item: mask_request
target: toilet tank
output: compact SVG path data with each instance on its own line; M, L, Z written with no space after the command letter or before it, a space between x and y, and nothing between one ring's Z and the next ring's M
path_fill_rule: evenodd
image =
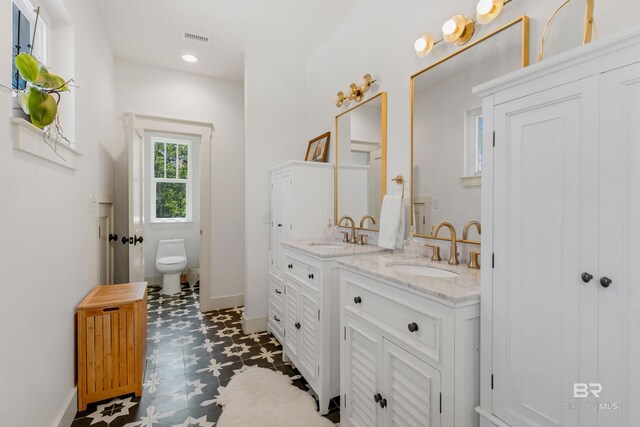
M169 256L181 256L186 258L186 251L185 246L184 239L169 239L165 240L159 240L157 255L156 259Z

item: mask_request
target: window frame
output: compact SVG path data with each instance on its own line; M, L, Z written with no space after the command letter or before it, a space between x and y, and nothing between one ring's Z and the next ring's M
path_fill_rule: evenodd
M150 222L159 224L168 223L189 223L193 222L193 199L192 195L193 179L193 166L192 162L193 152L193 142L187 139L177 139L154 136L150 137L150 172L151 176L150 195ZM186 183L186 218L156 218L157 195L156 183ZM164 158L165 170L165 178L155 178L155 143L161 143L165 144L165 154ZM176 144L176 178L170 178L166 178L166 144ZM178 159L179 145L187 146L188 153L187 157L188 165L188 171L186 179L177 178L179 176Z
M32 54L43 64L47 65L48 39L47 25L41 13L36 30L37 32L35 40L35 45L36 49ZM30 23L30 35L29 44L33 39L33 29L35 26L36 15L35 8L28 0L11 0L12 5L15 5ZM12 47L12 55L13 53L13 45Z

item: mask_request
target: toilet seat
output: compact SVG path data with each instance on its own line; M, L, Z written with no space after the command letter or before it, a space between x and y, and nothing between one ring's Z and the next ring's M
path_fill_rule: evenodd
M185 261L185 258L180 256L170 256L166 257L163 257L157 260L158 264L167 265L172 265L179 264Z

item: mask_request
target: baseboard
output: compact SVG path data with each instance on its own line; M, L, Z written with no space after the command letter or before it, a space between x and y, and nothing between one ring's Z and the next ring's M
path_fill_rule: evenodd
M235 307L244 305L244 294L236 294L238 295L233 295L203 299L201 295L201 306L200 308L202 312L213 310L218 310Z
M163 281L163 276L161 275L157 275L159 276L153 276L145 277L145 281L147 282L147 286L161 286Z
M58 416L56 420L53 424L53 427L67 427L72 424L74 419L77 412L77 389L75 386L72 391L68 397L66 401L66 405Z
M250 334L252 333L266 331L267 327L267 317L263 316L251 318L247 318L243 312L242 321L242 326L244 334Z

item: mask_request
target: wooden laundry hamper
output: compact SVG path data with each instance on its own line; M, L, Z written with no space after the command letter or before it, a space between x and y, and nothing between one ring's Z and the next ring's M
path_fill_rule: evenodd
M140 283L96 286L77 307L77 334L78 356L77 364L78 380L78 411L86 410L87 404L113 397L131 393L141 397L146 357L147 333L147 303L146 282Z

